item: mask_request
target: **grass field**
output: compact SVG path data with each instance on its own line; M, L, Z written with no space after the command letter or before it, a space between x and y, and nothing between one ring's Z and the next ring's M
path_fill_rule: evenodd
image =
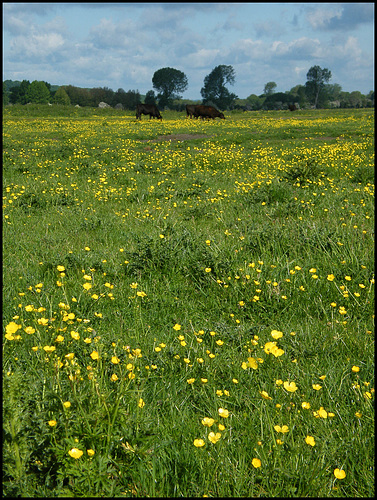
M189 120L183 113L165 112L162 122L145 118L137 122L133 113L58 107L14 106L3 111L3 487L5 496L125 496L374 497L374 110L327 110L227 113L224 121Z

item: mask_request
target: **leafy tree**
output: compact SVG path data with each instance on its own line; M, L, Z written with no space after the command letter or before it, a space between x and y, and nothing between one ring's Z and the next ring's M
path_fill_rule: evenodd
M267 96L263 104L263 109L271 110L275 110L288 109L288 105L295 102L294 96L288 93L278 92L279 93L274 93Z
M107 87L101 87L97 88L93 88L89 90L94 106L97 107L100 102L104 102L110 105L110 107L113 103L113 100L114 94L113 90Z
M264 99L263 97L260 97L255 94L251 94L246 98L247 104L250 110L259 110L261 109L263 105Z
M203 99L203 103L213 102L218 107L221 109L226 109L230 108L237 97L237 95L229 91L225 86L225 84L233 85L235 81L235 73L233 67L229 65L219 65L213 69L211 73L204 78L204 86L201 90L201 94Z
M145 96L144 103L147 104L151 105L152 104L156 105L156 98L155 94L153 90L149 90L146 94Z
M4 81L3 83L3 106L7 106L5 105L9 104L9 99L7 85Z
M300 108L305 108L307 104L306 87L303 85L296 85L296 86L292 88L289 92L290 96L291 94L295 103L296 102L299 104Z
M70 99L72 105L87 106L95 106L95 103L88 89L76 87L71 85L66 86L62 86L68 95Z
M125 109L131 110L135 110L137 104L141 102L139 90L130 90L126 92L122 89L118 89L114 96L114 106L119 103L122 104Z
M186 75L182 71L169 67L158 69L154 74L152 80L153 87L157 90L158 94L157 96L160 106L163 107L171 105L173 99L178 99L182 97L178 94L185 91L188 86L188 81Z
M39 104L47 104L50 99L50 92L44 81L38 81L34 80L30 85L27 90L25 97L27 102Z
M70 105L70 99L63 87L59 87L57 91L56 91L53 99L53 103L56 104L66 105Z
M266 96L270 95L274 93L277 86L278 85L274 82L269 82L265 84L264 89L264 93Z
M326 98L325 85L332 77L331 72L326 68L322 69L317 65L310 68L307 74L307 80L306 84L307 94L310 100L316 109L319 105L323 105Z
M28 89L31 85L29 80L23 80L19 85L11 88L10 93L10 102L13 104L26 104L28 101L26 96Z

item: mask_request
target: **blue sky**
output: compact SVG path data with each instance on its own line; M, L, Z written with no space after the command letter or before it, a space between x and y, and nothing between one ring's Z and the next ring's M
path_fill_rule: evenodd
M232 65L235 71L236 81L229 89L241 98L263 93L265 83L273 81L277 84L276 91L286 92L298 84L305 85L308 69L315 65L329 69L333 75L330 83L338 83L344 92L358 90L365 94L374 89L374 3L109 3L5 3L3 5L3 80L43 80L55 85L74 85L80 87L108 87L112 89L137 90L142 94L153 89L152 81L153 73L164 66L182 70L188 78L188 87L181 97L189 99L199 99L205 77L219 64Z

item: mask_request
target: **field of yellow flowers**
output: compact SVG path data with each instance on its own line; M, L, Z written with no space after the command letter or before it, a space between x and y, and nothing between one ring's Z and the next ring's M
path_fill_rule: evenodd
M227 113L225 120L204 121L186 118L183 113L164 112L162 122L111 110L35 106L13 107L3 111L3 486L5 496L57 497L62 496L223 496L355 497L374 496L374 111L369 109Z

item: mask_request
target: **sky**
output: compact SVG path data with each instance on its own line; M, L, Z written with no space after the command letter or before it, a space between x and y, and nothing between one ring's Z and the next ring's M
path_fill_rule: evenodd
M276 82L275 92L284 92L299 84L305 86L307 70L316 65L331 70L331 84L338 83L346 92L359 91L365 95L374 89L374 3L130 3L13 3L3 2L3 80L42 80L54 85L72 85L84 88L107 87L113 90L138 90L142 95L153 89L152 79L155 71L167 67L181 70L188 78L188 88L181 95L184 99L200 100L205 77L218 65L231 65L235 72L235 84L226 86L242 100L252 94L261 95L267 82Z

